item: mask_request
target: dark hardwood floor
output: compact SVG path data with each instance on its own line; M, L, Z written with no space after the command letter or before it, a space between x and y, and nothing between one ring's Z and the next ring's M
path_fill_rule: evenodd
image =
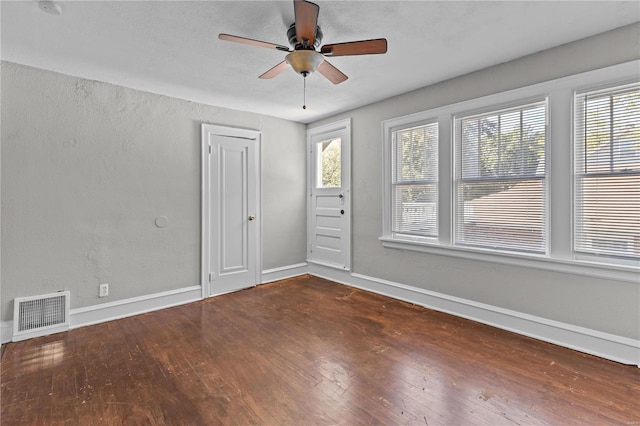
M607 424L640 425L640 370L469 321L312 277L304 276L178 307L8 345L1 358L1 425L67 424L72 425L113 424L165 424L169 425L256 424L276 425L345 424L487 425L510 424Z

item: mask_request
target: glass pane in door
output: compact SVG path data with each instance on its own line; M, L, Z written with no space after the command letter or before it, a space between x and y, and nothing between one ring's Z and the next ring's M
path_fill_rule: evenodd
M318 142L316 148L316 188L337 188L341 187L341 139L338 138L325 141Z

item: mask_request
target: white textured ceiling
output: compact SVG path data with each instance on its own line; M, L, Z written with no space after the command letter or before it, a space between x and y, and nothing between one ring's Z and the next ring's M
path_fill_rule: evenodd
M441 2L437 1L316 1L320 8L319 24L324 34L323 44L384 37L388 38L388 54L333 58L329 61L348 75L350 79L339 85L332 84L316 73L307 78L307 110L301 109L303 78L289 69L272 80L260 80L256 77L282 60L286 53L217 40L217 34L221 32L287 45L286 29L294 20L292 1L119 1L61 1L62 14L54 17L40 10L36 1L1 1L1 59L203 103L265 114L305 123L437 82L635 22L640 21L640 2L596 1Z

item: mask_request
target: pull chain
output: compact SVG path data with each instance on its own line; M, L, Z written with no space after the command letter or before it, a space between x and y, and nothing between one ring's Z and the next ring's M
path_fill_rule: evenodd
M306 76L304 76L303 79L303 109L305 109L307 108L306 103Z

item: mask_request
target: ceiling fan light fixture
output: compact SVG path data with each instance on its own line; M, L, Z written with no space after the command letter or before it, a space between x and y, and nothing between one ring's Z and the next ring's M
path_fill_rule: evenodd
M309 74L316 71L317 67L325 60L322 54L313 50L297 50L286 55L285 61L292 67L295 72L304 76L305 77Z

